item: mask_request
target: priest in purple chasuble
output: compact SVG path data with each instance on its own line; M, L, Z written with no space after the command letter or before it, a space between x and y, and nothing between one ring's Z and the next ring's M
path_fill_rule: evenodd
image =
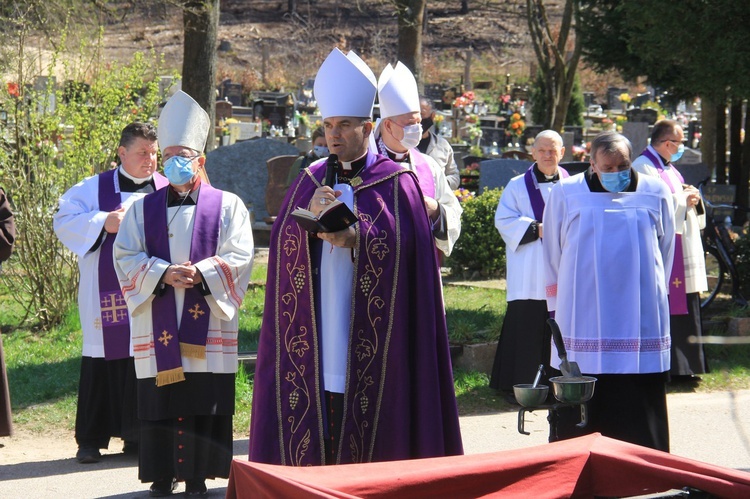
M156 171L158 150L156 129L151 124L131 123L122 130L118 149L119 167L85 179L69 189L59 200L53 223L56 235L67 248L78 256L79 274L78 304L83 337L83 345L75 429L75 437L78 445L77 460L82 463L98 462L101 448L107 448L111 437L120 437L125 441L124 452L137 452L138 428L135 372L130 344L130 320L113 264L112 247L122 219L133 202L167 184L167 180Z
M552 188L543 215L543 247L547 303L560 328L569 360L577 362L583 374L597 378L593 397L588 404L589 423L583 430L574 426L582 419L579 407L559 409L560 419L554 426L558 433L550 437L568 438L594 432L643 446L669 452L669 434L666 399L666 380L670 365L669 307L667 289L674 249L674 209L669 191L662 181L636 172L631 167L632 148L627 138L615 132L602 132L591 143L591 167L586 172L563 179ZM552 348L551 364L559 365L558 351Z
M532 153L535 161L524 174L512 178L504 188L496 210L494 223L505 243L506 258L507 308L490 378L490 387L502 391L504 395L514 401L513 386L517 384L531 383L535 376L539 365L544 363L546 373L541 380L545 385L550 373L549 367L551 336L546 324L549 314L546 301L542 243L543 231L542 220L546 202L553 187L557 182L569 176L566 170L558 166L565 152L561 135L553 130L544 130L535 137Z
M136 202L125 216L114 245L117 272L124 297L132 317L132 344L138 381L138 414L141 420L141 446L139 458L139 479L151 483L151 495L169 495L177 482L184 481L187 495L205 494L207 478L227 477L232 459L232 419L234 410L238 339L238 315L249 280L253 254L253 241L249 214L237 195L212 188L199 174L205 163L202 153L211 123L206 112L186 93L179 91L169 99L160 116L158 134L168 185Z
M664 182L671 192L675 210L675 258L670 279L670 327L672 343L670 376L672 381L693 381L699 379L697 375L709 372L702 342L690 343L688 337L702 337L702 325L700 309L700 292L708 289L705 266L705 255L700 231L705 227L705 213L698 188L685 184L680 172L672 164L680 159L684 150L684 134L680 125L672 120L661 120L654 125L649 145L633 163L633 168L641 173L658 178Z
M370 148L373 152L385 156L416 174L424 199L424 203L431 222L436 248L442 252L445 256L449 256L456 241L460 235L462 207L449 185L443 168L431 157L420 152L417 148L422 135L420 98L416 81L410 70L403 63L399 62L394 66L387 63L378 80L378 100L380 107L380 117L374 127L374 132L370 136Z
M334 49L320 68L315 81L315 94L321 110L331 157L305 168L290 188L271 233L267 293L255 375L248 458L253 461L295 466L370 462L462 454L462 448L438 270L431 226L415 174L385 157L368 152L368 136L372 131L371 113L376 89L374 75L358 56ZM318 213L336 198L349 205L358 219L354 225L340 232L311 234L303 230L289 214L298 206Z

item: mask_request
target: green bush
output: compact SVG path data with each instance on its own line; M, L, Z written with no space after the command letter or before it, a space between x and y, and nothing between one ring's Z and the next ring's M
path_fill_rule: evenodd
M128 64L103 62L99 55L100 45L65 51L65 37L61 40L48 66L31 66L26 55L29 46L19 24L15 57L4 62L10 83L0 88L0 106L7 117L0 125L0 183L7 192L15 214L18 233L14 254L4 270L4 277L11 294L25 309L23 320L31 318L43 328L59 323L76 299L78 274L75 255L65 249L52 231L52 220L59 196L80 180L112 167L122 127L133 121L147 121L156 115L159 98L158 82L153 77L161 71L161 61L153 54L146 56L136 52Z
M502 190L498 189L485 190L480 196L469 199L463 203L462 223L461 234L454 247L449 260L453 273L460 273L464 271L477 271L484 277L499 276L505 268L505 247L504 242L494 225L494 216Z

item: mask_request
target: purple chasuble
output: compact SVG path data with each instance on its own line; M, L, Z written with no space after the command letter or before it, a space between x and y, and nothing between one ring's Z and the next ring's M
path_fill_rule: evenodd
M205 358L205 349L209 323L210 311L206 300L197 287L185 289L185 297L180 325L178 329L174 287L168 285L161 296L156 295L152 303L152 317L157 373L157 387L184 380L181 358L181 353L188 357ZM222 191L216 189L205 183L201 183L195 208L193 229L190 246L190 262L198 262L214 256L217 250L221 216ZM166 187L144 197L144 229L148 254L172 263L169 245L169 231L167 219L167 203L169 187Z
M684 315L688 314L686 289L685 282L685 273L682 234L675 234L675 246L672 270L669 281L669 302L671 315ZM654 166L658 171L661 178L667 185L673 194L676 192L676 186L674 186L667 172L664 168L662 160L647 147L641 155L649 159ZM680 173L676 168L672 167L672 169L682 184L684 180Z
M353 249L354 273L351 304L351 316L342 427L337 462L342 464L432 457L463 454L438 268L431 229L415 175L389 159L369 152L361 183L353 189L358 245ZM289 215L294 208L308 205L316 188L324 184L325 162L311 166L292 183L271 233L266 298L255 373L249 459L258 462L298 466L325 464L325 444L329 431L323 389L321 333L316 315L317 285L315 254L320 250L320 241L300 228Z
M100 312L105 360L115 360L129 357L129 345L130 339L129 316L126 303L122 294L113 263L113 244L115 239L114 234L108 234L99 247L98 276L100 303ZM122 207L121 194L117 173L118 167L101 173L98 179L98 205L100 211L112 212ZM156 190L168 183L165 177L155 172L153 178Z
M534 178L533 168L536 163L533 163L527 170L524 175L524 181L530 200L535 219L541 223L545 205L545 204L539 188ZM558 170L560 178L569 178L569 173L563 168L558 166Z

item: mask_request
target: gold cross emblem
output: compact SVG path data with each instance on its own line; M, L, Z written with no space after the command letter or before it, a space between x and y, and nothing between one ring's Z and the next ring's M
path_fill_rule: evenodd
M169 334L165 329L162 333L161 337L158 338L158 341L163 343L164 347L168 346L169 340L170 340L174 337L173 336Z
M352 187L356 187L362 184L363 180L359 177L355 177L351 179L350 184Z
M109 295L103 298L101 304L101 310L102 318L108 323L115 323L124 322L127 318L127 306L121 294L117 293L109 293Z
M679 288L682 283L683 282L678 279L680 278L675 278L673 282L671 283L673 284L675 288Z
M190 309L187 311L193 315L193 319L196 320L200 317L199 316L203 315L206 313L204 311L200 309L200 306L197 302L194 307Z

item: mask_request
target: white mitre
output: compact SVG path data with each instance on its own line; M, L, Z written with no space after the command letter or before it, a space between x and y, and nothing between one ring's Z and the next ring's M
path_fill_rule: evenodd
M323 119L342 116L370 118L377 90L377 81L374 74L367 64L352 51L345 55L336 47L321 65L316 76L314 86L314 94Z
M159 144L162 154L167 147L176 146L183 146L202 153L205 147L211 123L208 113L191 97L186 93L180 90L169 98L159 117L157 132Z
M394 68L389 62L382 72L378 80L378 95L380 110L380 118L384 119L408 113L420 112L420 104L419 93L416 81L411 71L404 64L399 61Z

